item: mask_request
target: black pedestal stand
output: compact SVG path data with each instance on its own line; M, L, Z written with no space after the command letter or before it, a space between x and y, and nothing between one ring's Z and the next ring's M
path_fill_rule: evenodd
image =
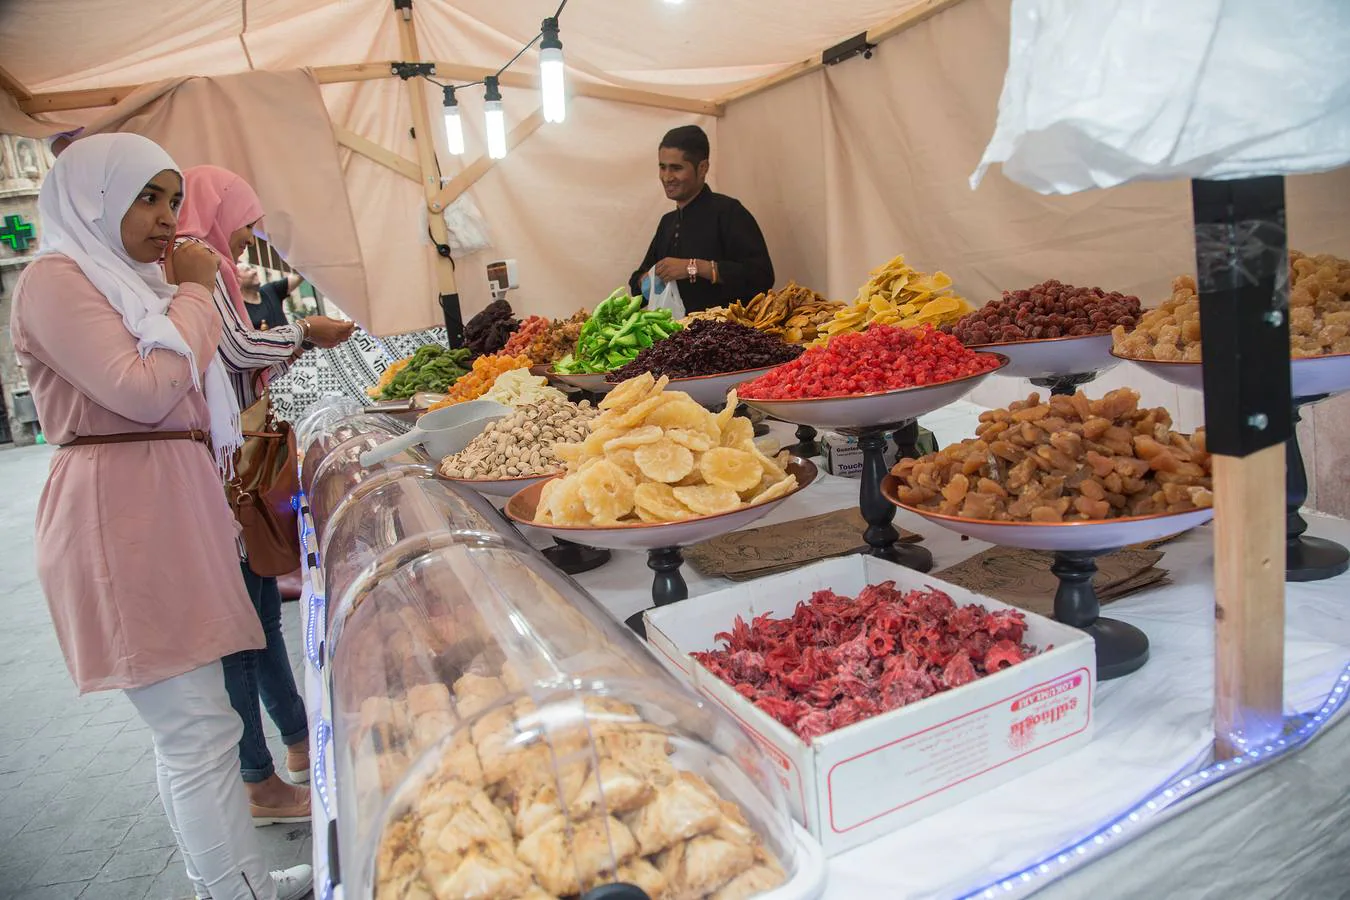
M817 456L821 451L817 441L818 432L814 427L806 425L799 425L795 433L798 443L791 448L791 453L796 456L807 459Z
M1097 571L1095 557L1108 551L1057 551L1051 569L1060 581L1054 600L1055 619L1064 624L1081 629L1094 638L1097 663L1097 680L1104 681L1130 674L1144 665L1149 655L1148 637L1138 628L1120 621L1099 616L1100 605L1092 581Z
M1079 387L1095 380L1098 373L1094 372L1059 375L1028 379L1032 385L1050 389L1051 396L1062 395L1073 395Z
M881 492L881 483L887 473L885 454L886 443L885 432L895 426L878 426L855 431L863 457L860 492L860 510L868 525L863 537L869 547L864 551L873 556L903 565L920 572L929 572L933 565L932 553L924 547L910 544L898 544L899 533L893 524L896 509ZM901 429L913 425L917 435L917 423L910 422L902 424Z
M649 550L647 565L655 574L652 586L652 595L655 607L665 606L688 598L688 587L680 571L684 561L680 547L669 547ZM625 624L641 637L646 638L643 616L645 610L634 614L625 620Z
M555 538L555 546L544 549L542 553L552 564L562 571L570 575L576 575L593 570L607 563L611 558L611 552L607 549L589 547Z
M1297 424L1300 420L1300 407L1325 399L1325 395L1294 399L1293 422L1295 427L1286 443L1286 485L1287 503L1286 526L1286 580L1294 582L1319 581L1337 576L1350 569L1350 552L1342 545L1320 538L1305 536L1307 525L1299 511L1307 496L1307 476L1297 436Z

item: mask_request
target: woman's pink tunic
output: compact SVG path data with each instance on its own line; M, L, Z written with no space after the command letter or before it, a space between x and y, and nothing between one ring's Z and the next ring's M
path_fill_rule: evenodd
M36 533L38 572L67 664L81 692L144 686L190 671L236 651L264 646L261 625L245 591L235 546L236 525L226 502L215 463L204 444L186 440L94 445L57 449L39 506ZM47 440L58 446L78 436L132 432L210 430L204 395L193 387L187 358L160 348L142 359L119 315L70 258L52 254L30 264L15 286L11 322L12 340L27 374ZM192 349L202 370L216 354L222 324L206 288L186 283L171 301L168 314Z

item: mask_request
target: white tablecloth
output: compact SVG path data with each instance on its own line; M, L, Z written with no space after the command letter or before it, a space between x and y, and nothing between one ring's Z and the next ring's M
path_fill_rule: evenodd
M1342 897L1350 883L1350 725L1323 729L1306 750L1269 765L1253 758L1223 772L1208 768L1213 737L1213 561L1210 531L1206 526L1168 545L1161 565L1170 571L1173 584L1140 592L1110 605L1109 614L1142 628L1150 637L1153 655L1140 672L1102 685L1096 699L1094 740L1087 747L1028 775L831 860L828 899L1009 896L1042 890L1051 897L1217 896L1241 887L1247 896ZM1350 664L1350 580L1350 573L1328 581L1286 586L1286 707L1291 715L1319 709ZM645 554L616 552L609 564L576 578L606 608L620 620L651 605ZM856 505L858 481L825 476L755 525L763 525ZM901 512L897 524L924 535L938 570L983 550L989 545L960 538ZM944 443L961 437L975 408L965 404L924 422ZM315 778L315 859L317 876L326 874L327 851L320 788L331 783L331 769ZM1350 522L1310 515L1310 532L1350 545ZM706 579L686 565L684 572L692 598L732 584L724 579ZM307 701L316 718L313 746L319 746L320 679L316 670L306 673ZM537 533L529 536L542 548L550 541ZM1154 810L1142 805L1156 795Z

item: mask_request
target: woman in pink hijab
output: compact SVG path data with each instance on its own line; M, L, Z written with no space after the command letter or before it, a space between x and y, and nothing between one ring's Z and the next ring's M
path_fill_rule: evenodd
M225 329L218 349L240 410L252 405L261 393L261 382L282 371L310 345L334 347L349 336L354 324L317 316L263 331L254 330L244 305L236 263L263 217L263 207L254 190L240 175L208 164L184 171L184 201L177 230L178 243L194 239L212 247L221 259L213 292L215 307ZM300 822L310 819L309 791L285 783L278 775L264 735L259 705L260 697L288 748L286 766L293 782L309 780L308 724L303 701L296 687L281 625L281 598L276 578L257 576L250 567L240 545L242 576L265 633L266 647L260 651L243 651L223 658L227 692L245 727L239 746L241 775L249 793L252 817L257 825Z

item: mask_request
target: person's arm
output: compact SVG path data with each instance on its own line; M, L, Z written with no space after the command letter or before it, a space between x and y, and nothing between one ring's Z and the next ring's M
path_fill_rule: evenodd
M766 242L755 219L743 205L736 201L724 214L723 229L725 251L724 258L717 259L717 283L723 287L724 296L747 300L773 288L774 272Z
M24 285L15 315L16 346L39 360L97 404L126 419L148 425L163 421L194 386L187 357L166 349L154 349L143 358L137 347L137 339L127 330L122 318L72 261L55 258L50 262L36 262L44 269L31 273ZM192 350L200 376L213 360L221 333L221 323L208 290L197 283L180 284L166 314Z
M658 260L658 242L660 235L660 224L654 235L641 265L630 277L629 282L630 296L641 296L641 284L642 280Z
M301 347L305 330L299 325L283 325L264 331L254 330L249 323L241 320L221 277L217 276L213 298L215 308L224 326L224 330L220 344L220 354L226 366L234 372L245 373L288 362Z

